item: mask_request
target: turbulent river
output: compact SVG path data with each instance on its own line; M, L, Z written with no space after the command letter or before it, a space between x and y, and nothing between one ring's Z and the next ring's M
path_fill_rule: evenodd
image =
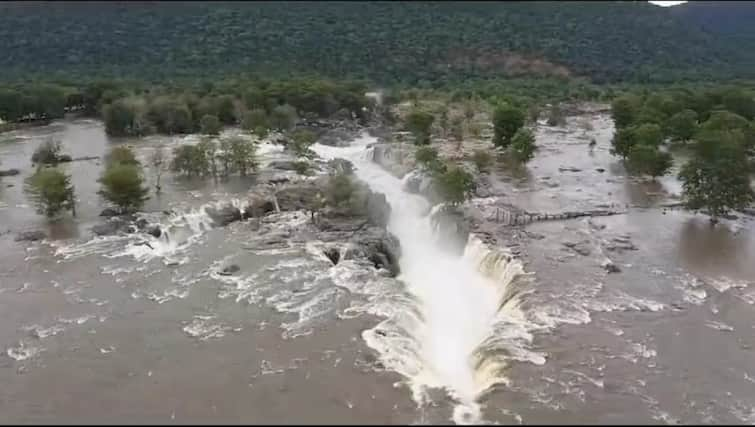
M475 199L470 205L485 215L498 197L533 211L580 209L606 203L631 208L627 215L537 223L522 227L523 241L492 246L471 233L461 254L441 237L440 225L431 220L438 207L404 190L407 184L372 161L374 138L364 135L343 148L316 144L314 150L322 159L343 158L354 163L356 176L387 198L391 208L388 230L401 242L400 273L395 279L358 260L345 259L334 266L322 252L334 243L299 237L310 221L307 212L272 212L253 227L247 220L216 229L205 209L227 203L243 208L259 177L215 183L163 175L164 194L149 201L143 214L165 231L158 239L142 233L95 238L88 229L102 221L95 179L102 167L97 160L67 164L79 197L79 217L50 224L35 214L22 190L31 151L49 136L57 137L73 157L104 154L111 145L132 144L144 162L154 146L192 143L196 137L154 137L138 140L109 140L98 121L60 121L49 126L0 135L1 167L22 169L22 175L0 180L0 341L0 422L31 422L396 423L604 423L755 422L755 359L752 355L755 293L755 240L750 219L744 217L710 228L703 217L657 207L680 187L671 177L651 185L629 179L608 152L612 125L605 115L593 114L589 134L574 117L564 129L538 129L540 152L525 174L495 170L494 196ZM269 162L288 158L278 147L264 143L259 149L264 173ZM49 236L41 242L14 242L17 232L40 229ZM601 265L609 257L622 271L608 275ZM220 268L231 263L240 266L238 274L221 275ZM258 246L261 237L276 236L276 246ZM587 155L586 143L593 136L599 144Z

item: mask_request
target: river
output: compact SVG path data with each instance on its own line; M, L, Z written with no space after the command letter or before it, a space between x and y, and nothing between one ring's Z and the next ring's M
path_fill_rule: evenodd
M89 231L104 206L95 193L102 163L95 160L67 164L78 196L78 217L50 225L29 206L22 185L34 147L49 137L58 138L71 156L102 156L112 144L130 144L145 163L153 148L196 141L196 136L111 140L97 121L71 120L0 135L1 167L22 169L22 175L0 180L0 233L0 281L0 309L5 316L0 328L0 422L264 423L755 423L755 359L753 355L755 248L751 218L728 219L712 229L704 216L657 207L680 189L671 175L651 184L630 179L608 151L613 126L603 113L572 118L564 129L538 128L539 153L524 173L498 169L492 174L501 198L529 210L551 212L605 205L627 207L626 215L534 223L522 228L525 235L514 257L505 247L491 248L472 235L461 256L441 244L427 213L433 209L423 198L403 192L403 183L370 160L371 137L358 138L347 147L314 146L321 158L347 158L355 164L357 176L385 195L392 208L389 229L401 242L400 275L395 280L348 261L332 266L322 254L322 242L289 240L284 248L259 249L249 245L263 233L290 233L308 220L305 213L270 214L261 229L241 221L222 228L210 228L202 207L222 200L242 204L255 177L218 182L163 175L163 195L150 199L144 210L161 222L171 238L149 249L132 236L95 238ZM14 242L16 232L42 228L50 236L42 242ZM267 143L259 149L263 163L287 156ZM218 266L233 262L242 268L235 276L217 275ZM600 265L609 257L622 271L609 275ZM491 198L471 201L484 214ZM585 140L594 137L598 145L588 153Z

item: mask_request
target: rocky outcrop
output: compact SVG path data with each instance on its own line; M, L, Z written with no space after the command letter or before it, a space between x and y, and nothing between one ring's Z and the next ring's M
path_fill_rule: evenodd
M413 145L405 144L383 143L372 144L372 161L380 165L387 171L400 179L415 168L413 163L405 160L413 157Z
M95 225L90 229L93 233L99 236L104 236L117 234L121 232L133 233L138 229L130 220L125 217L116 216L103 223Z
M216 227L224 227L231 223L242 220L242 213L240 209L231 205L227 205L220 207L207 207L205 210L208 215L213 221Z
M20 233L13 239L17 242L24 241L38 241L46 238L46 234L42 231L38 230L31 231L25 231Z

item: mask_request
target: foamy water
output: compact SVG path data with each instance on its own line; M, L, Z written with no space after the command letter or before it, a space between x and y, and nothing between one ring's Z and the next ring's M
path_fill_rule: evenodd
M505 254L492 252L473 237L468 244L464 256L460 257L444 249L437 240L428 212L428 202L421 197L404 192L401 180L392 176L370 161L367 145L375 140L364 136L345 149L316 145L314 149L323 158L346 158L354 163L358 177L369 184L372 190L385 194L392 209L389 229L401 242L400 277L413 297L408 300L409 311L400 312L364 334L367 343L379 352L385 365L407 377L417 403L424 403L426 388L444 388L459 404L454 411L453 420L458 423L480 421L480 409L476 401L489 387L503 380L502 372L506 360L494 356L505 340L512 351L518 339L527 341L531 338L524 327L509 329L510 334L502 338L497 332L502 321L510 325L524 320L513 297L512 284L523 272L521 264ZM522 359L543 363L542 357L531 357L522 349Z

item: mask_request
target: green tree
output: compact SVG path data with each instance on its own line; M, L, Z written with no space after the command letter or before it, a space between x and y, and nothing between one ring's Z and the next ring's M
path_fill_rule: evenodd
M171 163L171 170L183 174L190 176L204 176L210 173L211 167L204 151L198 145L184 145L174 148L173 153L173 159Z
M25 190L35 206L37 213L42 214L49 218L55 218L61 211L70 210L75 217L75 205L74 188L71 183L69 176L55 168L39 167L35 173L26 180Z
M215 100L216 106L217 116L220 122L226 125L232 125L237 122L236 117L234 99L231 95L224 95L219 97Z
M641 144L637 144L631 148L628 157L627 166L629 170L635 173L650 175L653 178L667 174L672 165L672 156L667 152L659 150L659 148L651 145Z
M123 212L131 212L140 209L143 205L145 201L149 199L148 193L149 189L143 185L144 181L140 167L132 164L125 164L117 163L108 166L98 181L101 185L101 189L97 193L104 198L104 199L118 207Z
M112 148L109 153L105 157L106 165L109 166L115 164L140 165L140 164L131 148L127 146L121 145Z
M281 131L287 131L292 129L295 125L298 119L296 109L290 105L286 104L277 106L273 109L269 118L269 122L272 128Z
M259 128L267 129L269 127L268 118L266 113L264 109L257 108L247 111L245 111L242 117L241 123L241 127L245 130L249 131L253 131Z
M200 133L207 135L218 135L222 129L222 125L218 117L213 115L204 115L200 121Z
M217 158L217 145L214 140L208 137L203 137L196 146L195 155L199 157L198 163L206 165L205 174L209 173L214 178L218 177Z
M663 133L661 128L658 124L650 123L644 123L633 127L632 127L635 143L638 144L648 145L658 147L663 143Z
M634 95L623 95L625 96L618 97L614 99L611 105L612 118L613 118L615 125L617 129L626 127L634 123L638 115L642 103L641 99Z
M444 165L440 160L438 152L436 149L430 146L421 146L416 149L415 154L415 159L417 164L423 169L431 172L435 172L441 169Z
M717 222L718 218L733 209L742 209L752 203L755 198L750 183L750 169L745 152L744 135L740 130L733 130L706 134L696 142L694 155L682 168L679 174L683 187L683 197L687 208L694 210L705 209L710 216L713 223Z
M317 139L317 135L313 132L307 129L298 129L289 133L290 147L297 157L310 157L314 154L310 151L310 146L315 143Z
M431 113L415 109L407 115L405 125L407 130L413 134L415 141L415 145L425 145L430 143L430 136L431 128L435 118Z
M627 158L631 149L635 144L635 138L633 129L624 127L625 128L617 128L614 134L611 142L612 146L609 152L613 155L619 156L625 159Z
M435 174L434 183L439 194L443 200L454 205L462 203L472 195L476 187L473 176L457 165L446 167L444 172Z
M516 133L512 139L511 146L511 153L514 159L520 163L524 163L528 162L532 159L537 148L534 135L529 129L524 128L520 128Z
M507 147L512 141L512 139L519 129L524 125L525 119L525 115L523 111L509 104L504 103L495 108L493 115L493 126L494 128L493 143L496 147Z
M231 137L228 143L230 151L231 162L233 165L233 169L239 172L242 176L246 176L251 171L256 171L258 166L256 155L256 144L252 141L239 137Z
M105 125L106 134L114 136L126 136L131 134L136 117L135 112L126 104L124 100L119 100L111 104L105 105L103 108L102 115Z
M732 89L722 97L722 103L725 109L741 116L748 120L752 120L755 115L755 102L751 92L740 89Z
M691 139L697 131L697 114L694 110L686 109L675 114L669 118L666 124L666 132L672 140L677 141L685 142Z

